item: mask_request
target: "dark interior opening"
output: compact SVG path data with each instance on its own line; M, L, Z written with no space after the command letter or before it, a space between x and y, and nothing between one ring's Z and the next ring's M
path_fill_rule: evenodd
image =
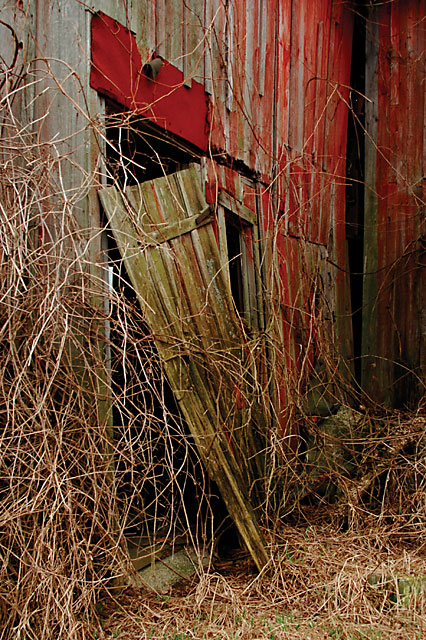
M231 289L232 294L236 309L240 315L244 315L243 273L240 236L241 230L241 222L239 218L226 210L225 215L227 246L229 265L229 270Z
M354 371L356 380L360 385L361 379L362 312L363 298L364 207L364 134L365 110L364 97L365 93L366 31L366 8L359 4L354 8L354 25L352 55L351 76L350 84L351 88L349 101L350 107L348 123L346 172L347 179L346 196L346 233L350 274L351 301L354 349Z
M191 163L200 162L200 155L198 151L177 137L172 135L146 118L123 112L120 106L108 100L106 106L108 147L107 154L109 179L118 181L120 185L129 185L154 179L189 167Z

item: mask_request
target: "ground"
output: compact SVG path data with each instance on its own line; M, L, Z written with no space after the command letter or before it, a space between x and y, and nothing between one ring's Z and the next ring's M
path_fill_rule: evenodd
M395 527L389 530L375 520L345 531L335 529L326 519L314 524L280 526L276 529L270 543L273 559L262 574L257 573L244 552L235 553L231 558L213 559L210 568L200 570L190 581L180 581L167 595L159 595L144 589L125 589L113 594L107 594L98 602L99 628L96 637L101 638L177 640L203 639L220 640L254 639L265 640L303 639L380 640L391 639L420 640L426 636L426 543L419 537L410 541L405 534L402 542Z

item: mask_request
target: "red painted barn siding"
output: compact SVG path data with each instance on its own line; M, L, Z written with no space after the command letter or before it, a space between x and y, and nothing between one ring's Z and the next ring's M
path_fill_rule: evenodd
M346 139L346 98L351 54L352 18L350 3L339 0L181 0L94 0L83 5L79 0L60 0L50 3L34 3L34 19L29 26L34 56L48 59L65 95L54 84L40 101L29 99L34 119L43 116L39 137L49 139L60 130L72 136L72 158L65 184L72 189L80 181L74 166L82 165L87 171L96 166L98 146L90 143L90 154L86 153L86 131L81 127L80 114L85 112L88 94L91 114L98 113L97 96L88 92L90 14L84 8L100 9L134 33L138 65L146 61L154 50L163 55L179 73L171 90L165 116L175 126L177 113L186 116L178 132L214 158L207 172L213 184L216 179L239 198L253 201L253 190L257 190L256 203L263 220L265 234L274 232L285 318L297 299L308 307L310 298L301 297L300 268L306 243L325 248L318 259L337 263L336 284L330 291L330 303L339 320L347 310L347 284L344 275L344 163ZM397 397L395 361L415 370L425 378L424 251L425 146L425 0L395 0L372 7L366 33L370 34L367 92L367 170L365 248L364 320L363 324L364 382L374 399ZM198 102L210 101L209 125L200 138L190 138L196 127L183 106L176 110L176 98L193 95L200 88ZM342 320L338 336L347 353L350 340L349 323ZM287 324L282 330L293 361L296 341ZM260 177L252 183L241 178L234 160L244 164L246 173ZM220 157L234 163L232 170L215 163ZM75 69L81 85L69 73L69 68ZM82 211L88 221L94 207ZM272 277L269 265L265 277Z
M116 100L129 110L136 111L172 133L178 135L205 152L208 147L208 101L202 85L196 82L191 83L191 87L184 87L185 77L180 70L166 60L162 63L160 78L155 81L147 77L142 70L144 62L138 49L133 34L119 23L100 11L92 19L92 28L91 57L92 63L91 86L98 91Z
M288 35L291 43L289 61L283 64L287 77L280 73L280 98L284 104L288 99L289 107L285 115L286 129L279 129L279 176L277 181L279 194L280 234L276 240L281 270L286 349L289 362L309 365L310 359L304 360L308 348L314 349L316 330L315 310L310 307L310 289L317 286L326 273L332 274L334 285L327 292L330 311L335 317L335 337L343 356L351 356L352 350L348 281L344 270L346 262L345 219L345 165L348 111L347 106L351 59L353 15L343 3L320 2L313 4L293 1ZM338 264L342 268L334 270L330 263ZM319 279L318 269L323 274Z
M125 57L121 56L120 73L111 73L112 60L105 64L107 56L95 52L97 45L112 51L114 33L93 36L92 55L96 66L92 74L92 86L102 91L106 78L110 94L129 107L139 107L155 98L159 99L154 108L169 129L194 143L211 158L207 165L207 178L213 193L219 186L258 210L263 220L263 235L273 239L274 261L279 282L284 325L281 329L287 367L283 377L303 360L303 350L313 343L309 289L316 260L327 270L327 260L342 267L334 275L336 287L328 302L338 321L338 339L343 342L345 355L350 354L350 324L347 305L348 292L345 274L345 162L347 127L347 102L351 60L353 15L347 5L339 0L279 0L266 3L262 0L235 0L231 2L216 0L188 4L184 11L178 2L167 6L163 0L147 4L148 15L144 19L155 33L145 36L137 26L138 50L132 57L133 64L139 55L139 68L132 67L126 84ZM153 84L140 76L140 66L154 49L168 61L157 78L164 95L153 96ZM204 140L199 121L190 114L205 110L205 98L209 101L209 126ZM190 80L185 87L165 76L176 68L182 69L181 80ZM269 288L273 265L271 260L264 268L264 278ZM245 167L244 172L258 178L249 181L236 171L236 166ZM118 32L136 45L136 39L118 26ZM192 94L195 99L183 109L182 100ZM234 164L233 170L220 165L225 160ZM119 98L122 86L128 99ZM198 89L204 85L204 98Z
M202 95L192 96L194 87L203 84L209 97L212 111L208 143L213 155L226 153L229 158L243 162L248 170L257 171L266 187L277 174L278 192L286 218L285 232L325 244L329 242L331 188L343 188L347 114L345 102L348 92L352 34L352 12L339 0L281 0L266 3L255 0L237 0L225 3L213 0L188 5L184 12L180 3L167 4L162 0L147 5L149 15L144 21L154 29L155 37L146 35L140 43L118 25L116 34L95 31L91 49L95 64L92 74L92 86L111 95L127 106L137 107L155 102L154 110L164 112L156 120L205 150L207 143L191 134L193 115L189 102L204 111ZM158 78L158 86L145 80L139 69L154 48L168 59ZM120 40L120 48L130 56L132 68L126 71L123 55L119 56L113 39ZM185 57L190 74L171 74L174 69L183 69ZM180 85L190 77L193 87L186 90ZM344 210L340 205L336 220L344 219ZM186 120L186 125L173 126L176 120ZM193 50L188 52L188 41L193 42ZM124 48L122 41L126 36L129 41ZM192 97L187 101L181 99L185 94ZM94 21L103 21L95 15Z
M424 247L425 195L425 122L426 2L422 0L396 1L370 11L369 19L374 30L371 36L376 42L369 47L370 54L367 60L367 73L369 80L367 95L373 101L368 107L367 136L373 136L374 144L367 144L367 171L366 180L369 192L366 199L365 224L365 304L363 328L364 353L363 382L371 396L390 405L409 402L424 393L425 355L425 331L424 298L426 293Z
M332 257L342 266L345 262L345 166L347 123L347 106L352 40L352 15L343 4L325 1L316 3L308 10L308 3L294 3L290 30L291 48L290 65L284 61L283 69L288 75L280 74L280 102L286 104L288 95L289 108L281 121L279 147L279 176L278 181L283 234L292 236L328 246ZM312 18L303 22L310 13Z
M246 2L242 0L219 6L211 30L212 47L210 52L208 85L211 89L211 97L214 108L214 121L211 133L211 145L214 152L225 152L230 156L243 162L252 169L261 173L269 181L273 163L273 123L275 72L275 43L276 11L275 2L264 3L252 0Z
M214 150L224 149L231 157L244 161L250 168L260 170L261 181L257 187L265 193L262 209L266 233L278 224L278 232L274 240L275 262L278 266L281 285L281 307L284 319L283 340L286 363L283 379L300 364L307 346L312 344L312 316L309 300L309 287L314 276L308 270L316 267L312 257L316 250L318 262L329 259L343 268L332 272L336 288L329 301L337 320L337 339L341 341L343 354L351 355L352 341L345 261L345 166L347 127L347 105L351 60L353 15L345 4L324 0L313 4L302 0L291 2L268 3L265 96L260 96L255 81L257 70L247 66L247 47L235 45L259 32L250 26L245 2L235 2L232 20L234 51L232 71L232 111L226 92L215 106L215 120L211 140ZM327 246L326 252L307 248L305 242ZM239 197L238 190L229 179L223 186ZM254 161L247 154L248 148L255 157ZM284 393L285 405L290 395ZM248 56L250 66L254 57ZM255 12L251 20L259 18Z

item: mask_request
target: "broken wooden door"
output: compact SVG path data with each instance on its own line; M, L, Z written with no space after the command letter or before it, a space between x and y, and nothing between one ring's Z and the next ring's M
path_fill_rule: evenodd
M233 306L226 261L221 258L212 225L213 215L205 201L196 171L192 168L127 188L124 192L112 187L101 190L100 195L124 263L163 363L165 373L196 443L200 455L210 476L217 484L230 514L258 568L262 568L268 560L265 546L253 509L254 494L252 488L263 472L260 453L258 411L253 384L252 363L244 332Z

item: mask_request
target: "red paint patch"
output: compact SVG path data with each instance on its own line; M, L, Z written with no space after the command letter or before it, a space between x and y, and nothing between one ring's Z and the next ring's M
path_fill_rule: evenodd
M91 26L92 43L91 48L92 62L90 84L92 88L118 102L126 108L146 117L171 133L178 135L205 152L208 147L209 123L209 106L208 97L201 84L193 80L190 88L183 86L184 78L183 73L165 60L155 80L147 78L142 70L143 64L133 34L122 25L103 13L99 12L93 16Z

